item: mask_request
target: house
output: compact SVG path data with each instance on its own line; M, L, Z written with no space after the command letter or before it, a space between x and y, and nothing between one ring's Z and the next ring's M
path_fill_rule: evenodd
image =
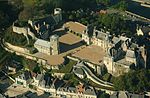
M42 81L44 77L44 74L36 74L33 76L33 80L34 82L32 84L38 87L41 80Z
M16 84L19 84L25 86L23 87L28 87L30 83L32 83L33 82L31 73L28 71L26 71L20 75L19 76L15 78Z
M9 64L6 64L7 69L11 72L14 73L15 73L23 68L23 67L19 62L13 60L13 61L7 63Z
M61 87L57 90L57 94L59 97L66 98L97 98L97 96L94 89L89 87L87 87L82 84L79 85L75 87L71 87L70 86L68 87L67 87L63 88L65 87Z
M41 39L37 39L35 43L34 42L34 46L39 52L44 53L48 55L55 55L59 54L59 40L58 42L59 36L55 35L53 35L50 37L50 41L46 41Z
M40 83L39 81L38 89L41 90L42 90L49 93L57 91L55 89L51 88L52 84L54 80L54 78L47 74L45 74L43 78L44 79L41 79Z
M146 96L144 95L139 94L135 94L124 91L120 91L118 92L113 93L115 94L110 95L110 98L146 98Z

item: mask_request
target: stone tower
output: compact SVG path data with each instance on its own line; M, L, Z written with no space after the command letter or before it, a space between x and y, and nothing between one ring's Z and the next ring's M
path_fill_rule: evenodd
M55 8L54 11L54 13L55 20L58 24L61 20L62 22L62 12L61 8Z
M59 36L57 35L53 35L50 37L50 41L51 51L51 55L58 55L59 53Z

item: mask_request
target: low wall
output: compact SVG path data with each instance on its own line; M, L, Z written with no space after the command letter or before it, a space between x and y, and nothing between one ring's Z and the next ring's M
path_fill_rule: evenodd
M21 48L17 46L11 45L10 43L4 42L3 41L4 44L2 45L6 45L2 47L7 51L12 53L16 53L16 54L24 57L28 59L30 59L36 61L38 62L36 63L39 63L43 65L47 65L47 60L45 60L41 58L34 56L31 54L29 52L26 48Z
M29 50L25 48L20 48L22 47L15 46L9 43L5 42L5 45L9 47L13 50L25 53L29 53Z
M29 35L34 39L36 39L36 37L33 32L30 31L30 28L26 27L18 27L13 25L12 29L13 27L13 32L17 33L18 34L23 34L25 36Z

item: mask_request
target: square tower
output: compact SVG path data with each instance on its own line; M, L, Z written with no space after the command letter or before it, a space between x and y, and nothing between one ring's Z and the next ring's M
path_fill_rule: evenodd
M52 35L50 38L50 42L51 52L52 55L58 55L59 53L59 36L55 34L56 35Z

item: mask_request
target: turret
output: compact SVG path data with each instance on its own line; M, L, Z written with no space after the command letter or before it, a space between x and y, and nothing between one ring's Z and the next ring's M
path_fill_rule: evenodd
M62 12L61 8L55 8L54 11L54 16L57 23L61 21L62 21Z

